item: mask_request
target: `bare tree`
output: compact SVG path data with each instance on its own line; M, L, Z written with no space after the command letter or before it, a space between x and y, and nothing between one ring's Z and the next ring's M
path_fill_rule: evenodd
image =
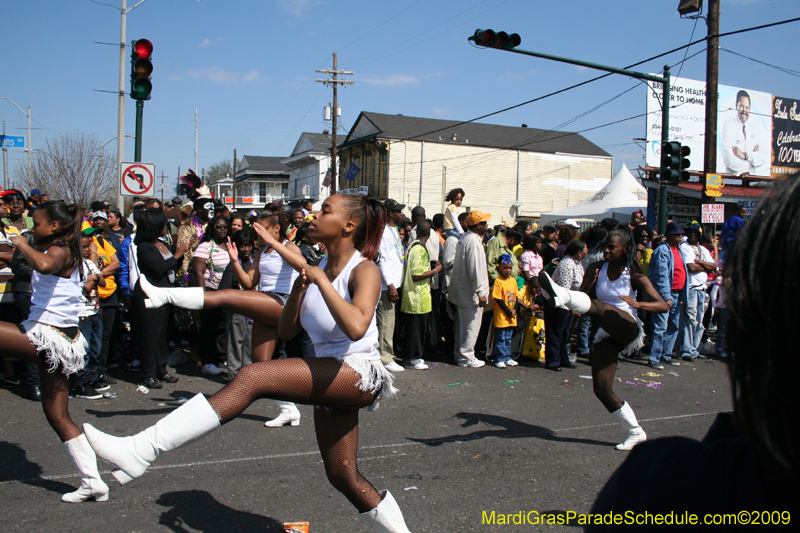
M38 188L54 200L60 200L86 207L93 201L98 200L108 201L115 203L118 180L115 157L102 146L95 136L79 132L45 140L44 147L35 151L31 177L27 176L27 165L20 163L14 170L15 182L23 184L26 192L34 188Z
M208 184L212 184L227 177L233 178L233 163L231 159L224 159L216 163L215 163L205 171L204 177L204 183ZM236 165L239 167L240 163Z

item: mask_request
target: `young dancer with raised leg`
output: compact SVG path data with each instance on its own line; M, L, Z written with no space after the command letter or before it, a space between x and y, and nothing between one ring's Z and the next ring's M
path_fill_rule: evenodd
M645 441L647 436L640 426L630 405L619 398L612 389L619 354L629 354L643 346L644 340L643 326L635 313L636 309L659 313L667 312L673 302L665 302L654 288L647 277L639 271L631 229L626 225L620 225L609 234L605 241L603 249L603 262L592 263L586 271L580 291L570 291L555 284L545 271L539 274L542 292L550 305L558 306L565 305L571 310L591 317L601 327L594 340L591 356L594 393L611 415L628 433L626 440L615 447L619 450L631 450L637 443ZM635 297L640 289L650 298L651 302L638 302ZM596 284L597 299L591 299L587 293Z
M48 421L57 434L81 479L80 487L76 491L62 495L62 501L73 503L89 500L104 501L108 499L108 488L99 475L94 451L71 418L68 411L69 377L83 368L87 344L80 332L78 314L80 299L86 280L80 241L82 209L77 206L54 201L42 203L33 214L33 229L35 244L32 248L23 236L11 236L10 240L33 268L31 310L28 320L19 325L0 321L0 342L4 355L35 363L40 367L43 409Z
M293 286L281 315L279 327L282 338L291 338L304 326L314 344L316 357L264 361L242 368L233 381L208 399L199 394L150 428L132 437L118 438L103 434L88 424L84 426L89 439L99 456L117 466L114 476L124 483L142 475L159 454L196 440L242 413L253 401L264 397L313 405L317 438L328 478L332 485L346 496L375 531L404 533L408 531L397 503L387 491L378 492L359 472L357 466L358 410L395 393L391 375L381 363L377 348L375 310L380 294L380 272L373 262L379 247L387 212L379 201L362 196L338 194L327 198L309 226L314 239L325 244L328 254L318 266L306 266ZM148 295L153 300L165 300L169 293L157 288Z

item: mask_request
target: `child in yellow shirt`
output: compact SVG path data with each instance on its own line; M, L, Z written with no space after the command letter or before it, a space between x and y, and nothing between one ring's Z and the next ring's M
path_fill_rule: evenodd
M495 366L503 368L518 365L511 357L511 340L517 325L516 308L518 296L517 279L511 278L512 268L512 257L508 254L504 254L497 260L497 269L499 276L493 285L492 296L494 302L493 325L495 330L494 355Z

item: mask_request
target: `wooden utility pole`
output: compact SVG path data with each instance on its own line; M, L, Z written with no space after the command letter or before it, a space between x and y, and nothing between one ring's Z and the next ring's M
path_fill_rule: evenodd
M703 203L710 199L705 195L705 188L706 176L710 173L716 173L717 128L718 108L718 77L719 37L720 0L709 0L709 10L707 22L707 30L709 38L707 42L706 77L704 164L704 173L702 181L703 187Z
M338 123L337 119L338 103L338 96L337 91L339 84L344 86L355 83L354 81L337 79L339 75L354 75L353 71L338 70L337 61L337 53L333 52L333 69L317 70L315 72L328 74L330 78L324 79L317 79L316 81L333 87L332 131L331 183L331 195L336 193L337 187L337 131Z
M232 188L233 204L233 210L236 211L236 181L237 165L238 161L237 156L237 151L238 150L234 149L233 166L233 184Z
M164 201L164 191L165 187L164 183L165 175L162 169L161 180L161 203L163 207Z

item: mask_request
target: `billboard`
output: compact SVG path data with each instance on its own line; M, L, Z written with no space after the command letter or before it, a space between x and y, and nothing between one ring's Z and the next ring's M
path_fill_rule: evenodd
M779 178L800 171L800 101L742 88L718 85L717 173ZM704 167L705 101L705 82L682 78L672 78L669 139L690 146L691 152L689 170L702 172ZM647 82L647 132L646 165L653 167L660 167L661 115L662 84Z
M772 159L773 163L772 172L773 177L780 177L800 171L800 101L776 96L773 100L773 118Z

